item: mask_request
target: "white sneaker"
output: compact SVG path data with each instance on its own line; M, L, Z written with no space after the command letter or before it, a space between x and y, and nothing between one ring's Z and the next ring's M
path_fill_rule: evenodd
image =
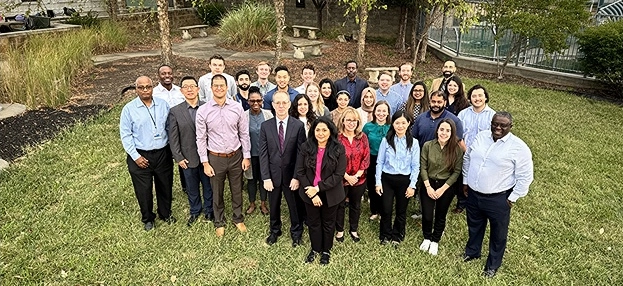
M411 217L411 218L416 219L421 219L422 217L422 215L420 214L413 214Z
M369 219L372 220L376 220L379 216L380 215L374 214L370 216Z
M438 243L436 242L431 242L430 245L430 247L428 251L430 254L436 256L438 253Z
M427 239L424 239L419 248L420 250L424 251L428 251L431 244L431 241Z

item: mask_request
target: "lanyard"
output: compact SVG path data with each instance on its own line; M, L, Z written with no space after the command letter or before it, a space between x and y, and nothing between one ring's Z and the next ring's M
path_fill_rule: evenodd
M150 117L152 121L153 125L155 129L157 128L156 123L154 116L152 116L151 112L149 110L149 106L148 108L144 102L143 101L144 106L145 106ZM152 100L152 106L156 104L153 101ZM155 115L156 110L154 107L154 115Z

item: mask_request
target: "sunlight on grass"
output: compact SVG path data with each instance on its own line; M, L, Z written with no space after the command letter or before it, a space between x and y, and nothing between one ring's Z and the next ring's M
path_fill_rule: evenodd
M309 240L305 231L303 247L291 248L288 230L287 212L282 215L284 235L270 248L264 244L269 218L256 213L245 218L250 231L242 235L229 223L224 239L216 239L213 224L201 222L188 229L185 224L189 204L176 179L174 192L173 211L179 223L169 226L158 220L154 231L144 233L118 133L119 106L87 124L79 124L42 146L31 149L26 157L0 175L0 279L3 285L39 284L72 284L159 285L172 283L182 285L444 285L472 284L513 285L569 285L622 284L623 276L618 272L623 258L623 190L623 167L620 163L623 127L616 123L623 115L622 107L563 93L467 78L466 85L481 83L490 89L492 109L510 111L515 118L513 132L525 140L532 150L535 164L535 180L528 195L513 208L507 252L498 276L489 282L480 276L485 258L465 264L459 260L468 236L464 215L448 214L448 223L437 258L417 250L422 238L418 221L408 219L406 240L398 249L378 244L378 222L368 222L368 204L364 202L360 227L361 243L355 244L347 237L345 243L335 243L330 266L304 265L303 260L309 249ZM231 222L231 206L226 204L227 219ZM412 199L409 213L417 207ZM489 242L485 238L484 256Z

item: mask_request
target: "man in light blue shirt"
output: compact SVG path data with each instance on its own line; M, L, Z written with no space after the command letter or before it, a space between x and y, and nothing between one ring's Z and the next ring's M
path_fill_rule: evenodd
M384 72L379 75L378 83L379 87L376 93L376 98L377 102L382 100L387 101L390 107L390 115L393 115L398 109L406 100L406 98L404 98L399 94L391 90L391 85L393 81L393 78L390 72Z
M483 273L487 277L494 277L501 265L506 246L510 219L510 210L517 199L525 196L533 179L533 164L531 151L524 141L510 133L513 120L511 114L507 112L497 112L494 116L491 123L491 129L480 132L464 155L463 173L464 189L467 195L467 220L469 235L463 258L464 262L480 258L482 245L487 223L490 223L489 253Z
M400 95L403 99L408 99L409 94L413 86L411 82L412 72L413 68L411 63L405 62L399 67L399 71L400 81L397 83L391 86L390 90Z
M173 173L173 164L171 151L168 146L167 121L169 107L166 101L152 96L154 86L152 80L146 76L141 76L135 82L137 97L125 105L122 111L120 119L120 135L122 144L128 156L126 160L133 184L136 197L141 211L142 221L146 231L153 229L156 216L153 212L153 205L152 182L155 186L159 218L171 224L176 221L171 212Z
M490 129L491 120L496 112L488 106L489 99L489 95L484 86L477 84L468 90L468 98L471 104L469 107L461 111L458 115L458 117L461 121L463 125L463 139L467 148L469 147L479 132Z

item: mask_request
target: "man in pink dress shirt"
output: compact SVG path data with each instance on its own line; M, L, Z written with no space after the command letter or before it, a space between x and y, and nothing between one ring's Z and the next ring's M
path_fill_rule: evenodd
M247 170L250 165L250 141L248 117L244 115L244 110L240 104L226 97L227 93L227 81L223 75L214 75L211 84L213 98L198 109L196 120L197 144L199 156L204 168L204 172L209 176L213 191L214 224L215 224L217 238L224 235L226 221L224 211L224 187L227 176L232 196L233 222L240 232L246 232L242 210L243 201L242 182L243 171Z

